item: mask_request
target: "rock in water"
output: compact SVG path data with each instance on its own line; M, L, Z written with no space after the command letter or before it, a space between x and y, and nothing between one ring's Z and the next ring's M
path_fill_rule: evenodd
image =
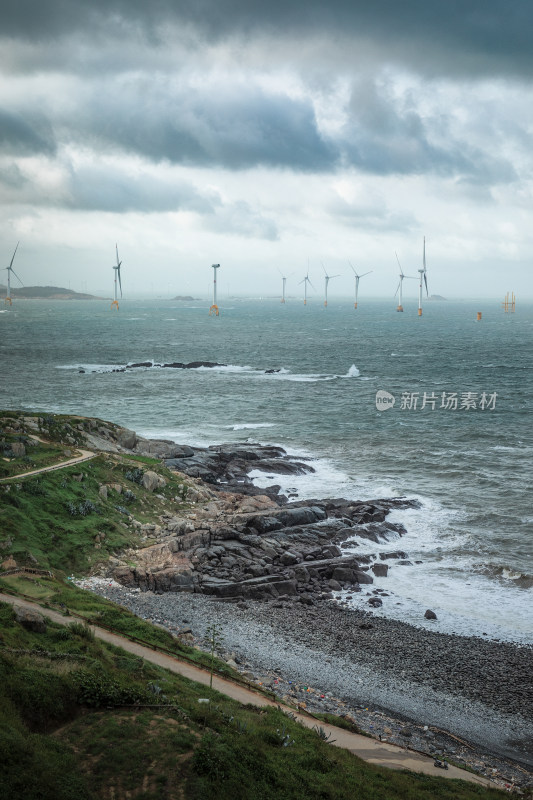
M437 616L434 611L428 609L428 610L425 611L424 617L427 619L436 620L437 618Z

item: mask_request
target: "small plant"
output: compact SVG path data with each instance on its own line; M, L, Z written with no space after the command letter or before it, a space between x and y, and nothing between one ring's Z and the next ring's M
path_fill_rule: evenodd
M144 472L141 468L135 468L127 471L123 474L125 478L139 485L142 483Z
M76 635L89 641L94 641L95 637L93 630L86 624L76 622L69 624L68 629L71 633L71 634Z
M136 496L135 493L128 489L127 489L123 492L122 497L128 502L132 502L136 500Z
M235 724L236 732L241 735L247 734L248 730L248 726L246 722L242 722L241 720L237 719L236 721L235 719Z
M220 625L216 623L212 623L206 630L206 637L208 641L210 649L210 688L212 688L214 667L215 650L220 649L223 642L222 629Z
M313 726L313 730L316 732L320 739L326 742L333 743L337 740L331 739L331 734L326 732L326 730L321 726Z
M295 740L291 738L290 734L286 730L284 725L281 730L279 729L276 730L276 735L278 740L281 747L287 747L295 745Z
M98 506L91 501L86 499L78 504L68 501L66 504L66 508L69 514L74 517L79 516L85 517L92 513L100 513Z
M23 490L28 494L35 496L41 496L46 494L41 482L38 478L34 480L26 481L23 485Z

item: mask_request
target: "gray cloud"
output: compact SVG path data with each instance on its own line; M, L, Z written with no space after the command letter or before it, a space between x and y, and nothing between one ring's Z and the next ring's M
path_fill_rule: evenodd
M452 132L447 110L442 110L438 114L426 112L424 118L411 101L410 95L396 99L386 86L378 87L372 79L364 79L354 83L349 104L349 115L342 135L343 141L341 145L347 163L369 173L379 175L432 173L445 176L455 176L474 183L488 183L509 182L516 179L516 173L509 161L497 155L487 154L464 139L464 135L459 138Z
M196 31L197 36L219 41L229 36L245 38L260 35L276 37L333 36L337 47L339 37L350 40L355 50L360 42L373 42L390 62L412 67L430 74L440 74L443 70L459 74L485 74L506 73L527 76L532 74L533 58L530 37L533 10L529 0L516 0L506 5L499 0L419 0L378 0L333 0L326 4L321 0L272 0L268 3L245 0L197 0L193 3L183 3L176 0L153 0L149 4L142 0L4 0L2 22L3 36L21 38L33 42L57 40L81 31L92 40L137 33L156 46L163 40L169 25Z
M226 85L198 88L188 85L171 86L156 76L152 81L143 77L124 84L108 84L107 92L100 94L100 84L82 102L74 120L65 120L65 126L73 125L69 135L74 139L92 141L98 147L116 148L138 154L154 161L167 160L174 163L216 166L223 165L231 170L260 166L289 167L295 170L321 170L333 167L335 154L319 133L312 104L308 101L290 99L284 94L269 93L254 85L235 87Z
M68 192L63 202L65 206L77 210L117 212L138 211L150 213L185 210L203 214L212 214L220 201L218 197L202 196L192 185L182 182L161 180L145 173L133 175L115 167L90 165L71 170Z
M251 208L249 204L243 201L238 201L224 206L212 217L204 220L204 227L214 232L229 234L234 234L248 238L264 239L274 241L279 239L278 229L274 221L266 217L261 213Z
M27 112L23 114L19 112L0 109L0 149L7 154L24 156L39 153L48 155L55 152L55 144L51 126L43 116L34 112Z

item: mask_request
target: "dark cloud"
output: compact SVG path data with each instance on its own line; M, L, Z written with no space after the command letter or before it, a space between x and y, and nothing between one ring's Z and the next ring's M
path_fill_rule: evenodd
M22 113L0 109L0 148L3 153L12 155L23 156L32 155L37 153L50 155L55 152L55 143L50 124L42 115L31 112Z
M28 184L28 179L24 176L19 167L15 164L10 164L4 167L0 167L0 184L9 189L10 190L16 190Z
M115 167L90 165L72 170L65 204L72 209L121 213L131 211L150 213L185 210L205 214L212 214L220 203L217 196L202 196L192 185L182 182L162 180L145 173L132 175Z
M424 116L415 108L409 95L396 99L386 86L378 87L373 80L364 79L354 83L348 108L349 116L341 137L340 147L344 153L345 163L375 175L399 175L431 173L443 176L455 176L474 183L506 183L516 179L516 173L509 162L496 154L488 155L464 139L457 139L452 132L450 121L445 110L436 114L427 112Z
M271 0L267 3L250 0L197 0L185 3L178 0L65 0L4 0L2 11L2 30L5 37L19 37L32 41L56 39L83 31L88 37L116 36L135 30L142 33L147 41L158 43L169 25L189 28L211 41L229 37L272 36L278 37L333 36L333 42L344 37L351 40L355 50L360 42L373 42L388 60L434 73L449 70L466 74L506 72L530 76L533 65L533 53L530 41L533 13L530 0L513 0L509 4L498 0L401 0L331 0L327 4L320 0Z
M274 221L245 201L222 198L219 192L211 188L201 190L186 181L176 179L174 175L155 175L143 170L133 171L110 165L94 164L67 167L63 181L57 181L55 189L41 186L37 180L30 181L15 164L0 169L0 203L9 207L18 206L44 205L79 212L100 212L120 214L130 212L147 214L170 212L187 212L196 214L201 228L223 234L232 234L250 238L273 240L278 239L278 231Z
M189 86L172 87L161 81L141 79L111 85L101 93L99 86L83 100L74 119L65 120L65 126L72 125L69 135L74 140L85 141L99 148L116 149L140 155L152 161L168 161L185 165L222 166L231 169L244 169L258 166L287 167L297 171L320 171L331 168L335 161L335 151L323 138L318 130L313 107L309 101L293 100L282 94L269 93L253 85L237 87L222 85L203 89Z

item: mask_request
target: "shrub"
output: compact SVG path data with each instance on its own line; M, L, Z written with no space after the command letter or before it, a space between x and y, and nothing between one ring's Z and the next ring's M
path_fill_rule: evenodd
M144 474L144 471L139 468L135 468L127 471L123 474L125 478L135 483L141 485Z

